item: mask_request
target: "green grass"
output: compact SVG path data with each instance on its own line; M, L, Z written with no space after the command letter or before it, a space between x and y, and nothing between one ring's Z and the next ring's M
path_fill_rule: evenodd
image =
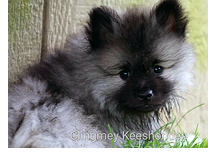
M112 137L112 147L115 148L114 141ZM112 132L109 124L108 126L110 134L112 134Z
M128 141L124 143L124 147L127 148L208 148L208 139L204 139L201 141L196 141L199 140L199 132L197 132L198 126L198 124L194 133L194 137L192 140L188 140L187 137L187 136L183 131L179 132L174 132L174 134L178 134L176 135L181 137L175 137L175 139L169 140L168 138L163 140L159 139L154 139L150 138L146 140L143 141L137 145L135 145L135 142ZM173 125L175 121L170 123L169 123L164 126L166 126ZM170 133L175 130L170 129L172 130L169 133ZM181 126L179 125L178 125L179 127ZM168 135L170 134L166 134Z
M150 135L150 137L144 140L138 141L139 140L134 140L126 139L123 145L124 148L208 148L208 139L200 139L200 135L198 131L198 123L197 125L193 135L192 136L194 137L188 139L188 135L183 131L180 125L181 120L189 113L195 109L202 106L204 104L201 104L193 108L186 113L178 120L177 119L175 115L174 114L174 118L169 122L161 127L152 135ZM114 148L115 146L112 137L112 147ZM108 125L110 133L112 133L109 125ZM156 137L156 136L160 136L161 137Z

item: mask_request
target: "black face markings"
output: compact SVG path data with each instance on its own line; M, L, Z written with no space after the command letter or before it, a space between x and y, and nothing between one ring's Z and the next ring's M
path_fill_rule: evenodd
M138 112L143 112L154 111L162 107L164 107L169 97L170 91L171 93L172 84L166 80L164 79L158 79L156 74L152 73L152 75L149 74L148 78L140 77L136 77L129 79L131 80L126 81L125 85L115 94L115 98L118 102L120 107L123 108L131 110L136 108Z
M125 79L125 84L120 90L116 92L114 98L118 101L120 109L123 109L131 111L136 110L139 112L146 112L155 111L165 106L170 94L172 90L172 83L165 79L161 76L163 73L164 68L162 66L156 65L161 62L157 60L155 62L153 58L151 59L145 59L144 63L142 59L138 59L138 61L131 64L132 66L131 71L132 69L130 76L127 70L124 70L120 72L120 76L124 81Z

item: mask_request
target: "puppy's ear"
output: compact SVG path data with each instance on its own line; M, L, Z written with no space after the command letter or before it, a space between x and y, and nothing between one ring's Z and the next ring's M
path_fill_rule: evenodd
M116 34L116 28L119 23L119 17L117 13L113 10L103 6L99 7L93 8L89 14L90 19L88 23L88 25L85 30L88 37L88 39L91 45L92 49L98 48L104 44L109 41L109 39L115 36Z
M182 7L177 0L165 0L161 2L156 6L155 14L156 12L156 17L158 24L159 24L164 27L169 31L171 31L177 34L177 35L185 37L185 34L187 23L188 22L186 16L185 18L184 12L182 8Z

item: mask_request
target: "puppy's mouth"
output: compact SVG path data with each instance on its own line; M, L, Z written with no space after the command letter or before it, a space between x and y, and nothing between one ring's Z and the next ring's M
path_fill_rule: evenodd
M127 111L133 112L137 112L140 113L138 112L144 113L153 112L158 110L161 109L161 108L166 106L167 100L165 97L163 100L158 99L160 98L157 98L149 100L144 100L136 99L129 101L131 100L119 101L119 105L121 109L123 109Z
M146 105L136 107L133 109L135 109L140 112L151 112L159 109L164 105L162 104L153 104L155 105L149 104L144 104Z
M165 106L165 104L163 103L159 104L155 104L145 103L141 105L134 106L130 105L132 106L124 106L123 108L127 109L127 110L135 112L135 111L137 112L146 113L155 111Z

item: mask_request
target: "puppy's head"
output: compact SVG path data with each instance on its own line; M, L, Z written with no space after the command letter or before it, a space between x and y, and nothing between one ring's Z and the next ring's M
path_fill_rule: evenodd
M155 111L166 106L176 95L180 91L185 89L186 85L190 83L191 77L191 72L193 64L193 53L190 47L186 42L186 30L187 20L180 5L177 1L169 1L167 0L160 3L151 10L146 9L129 9L125 12L119 15L113 10L106 7L102 7L94 8L90 13L90 19L86 28L87 39L90 45L90 49L88 53L92 56L92 63L95 69L94 73L94 77L91 77L91 91L94 99L98 101L100 109L115 109L132 110L140 112L148 112Z

